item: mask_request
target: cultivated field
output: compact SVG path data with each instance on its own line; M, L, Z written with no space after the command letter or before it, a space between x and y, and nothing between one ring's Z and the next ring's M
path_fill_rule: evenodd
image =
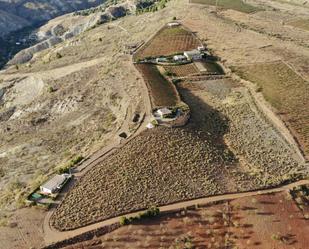
M173 76L179 77L183 77L190 76L190 75L199 73L199 71L193 62L189 64L180 65L172 66L164 66L164 68L166 72L170 72Z
M152 107L171 106L171 107L177 105L180 101L180 99L176 89L172 84L172 83L165 79L161 74L156 65L144 64L136 64L137 69L140 71L144 78L144 80L147 85L151 97Z
M244 2L243 0L218 0L220 1L212 0L190 0L191 3L203 4L208 5L212 5L216 6L216 2L217 2L217 6L224 9L231 9L242 12L246 13L250 13L255 12L261 10L261 8L256 7Z
M111 217L135 210L143 209L155 204L160 205L209 195L232 192L250 190L278 185L287 179L293 178L296 171L302 168L293 157L293 152L277 134L274 130L259 114L257 110L250 101L250 97L244 88L240 88L235 84L226 80L220 81L211 81L195 83L200 89L196 91L190 90L190 85L182 86L180 92L184 100L190 107L192 117L190 122L187 126L175 129L159 128L148 130L128 143L105 161L87 173L71 191L57 209L52 218L52 225L61 231L79 227Z
M256 196L243 198L220 204L213 204L208 206L182 211L168 215L163 215L153 220L139 221L132 225L124 226L110 233L88 241L71 246L64 247L67 249L80 249L103 248L107 249L118 248L148 248L152 249L163 248L168 248L172 249L181 248L210 248L269 249L278 248L283 249L302 248L306 248L307 244L307 234L309 231L308 220L306 220L287 192L283 192L275 194Z
M184 52L185 51L195 49L202 44L195 35L190 31L189 31L182 26L171 27L165 26L134 55L134 60L142 59L148 57L155 57L171 55Z
M235 68L235 71L243 78L257 84L268 102L275 108L280 116L285 122L296 138L302 149L308 158L309 154L309 86L307 81L306 81L286 65L281 62L269 64L260 64L249 66Z
M84 176L71 191L54 213L51 220L53 226L60 230L72 229L128 212L145 208L154 205L160 205L228 191L227 185L222 183L229 177L225 173L228 165L232 166L233 158L232 154L224 150L224 147L219 147L210 142L211 137L200 130L192 127L175 129L167 128L157 128L153 130L149 130L132 140L130 142Z

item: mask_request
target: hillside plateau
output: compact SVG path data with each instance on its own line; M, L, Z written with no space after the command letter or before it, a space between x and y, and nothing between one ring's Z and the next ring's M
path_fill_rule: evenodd
M308 177L308 128L308 87L309 33L305 27L309 17L307 6L295 1L274 0L270 1L255 0L235 2L223 1L226 5L215 7L215 1L201 0L198 4L179 0L171 0L157 10L133 14L98 24L96 18L104 13L94 11L86 15L67 15L56 18L39 29L46 39L60 39L34 52L26 60L16 63L13 59L0 74L0 180L1 248L39 248L51 244L50 248L61 248L58 243L73 246L78 239L66 240L100 228L103 224L119 224L120 216L146 209L154 205L177 205L192 199L216 196L249 191L255 194L270 188L279 188L283 185ZM217 242L221 245L227 232L245 230L245 224L252 224L252 248L259 248L258 237L272 246L276 243L259 230L269 221L270 212L281 218L287 213L277 213L276 207L288 206L299 217L291 227L302 246L304 234L295 227L309 225L304 213L299 212L293 199L283 203L284 194L273 195L273 206L268 206L269 196L258 197L254 207L263 219L262 224L251 214L245 217L240 229L230 223L225 231L224 220L215 215L215 225L203 216L205 209L172 217L178 232L184 234L179 217L191 221L193 231L209 224L211 231L223 228ZM145 58L134 61L132 54L151 56L172 56L159 53L161 45L165 53L173 53L175 47L183 49L182 41L191 42L175 31L176 39L169 43L161 39L153 39L168 22L178 22L203 44L218 64L219 75L199 73L200 63L189 63L183 66L134 64ZM159 77L162 82L173 83L172 94L163 95L164 105L173 105L168 96L175 98L175 89L190 109L191 117L187 125L179 128L157 127L145 130L151 115L151 99L154 89L160 93L161 87L149 88ZM73 169L74 178L47 211L33 207L25 207L25 197L60 168L80 157L86 158ZM99 248L121 246L123 235L129 231L121 227L118 237L117 232L91 242ZM135 248L159 248L160 244L147 237L146 243L130 243ZM175 248L182 240L161 239L158 231L162 247ZM196 244L217 248L209 233L204 244L197 235ZM248 214L239 208L236 199L230 217ZM144 229L143 224L129 226L135 234L151 235L138 231ZM78 25L88 26L62 40L64 33L74 31ZM279 224L274 223L275 232L287 233ZM159 226L165 231L160 219L153 227ZM220 204L213 208L222 210L227 207ZM236 241L240 248L246 248L242 241ZM249 200L239 201L242 207ZM27 54L31 48L20 53ZM283 224L290 223L284 218ZM89 27L90 20L95 20ZM109 243L111 237L116 239Z

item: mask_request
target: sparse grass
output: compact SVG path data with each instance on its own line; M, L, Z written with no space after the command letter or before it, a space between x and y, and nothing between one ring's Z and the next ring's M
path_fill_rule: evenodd
M231 9L242 12L246 13L250 13L262 10L262 9L246 3L242 0L218 0L217 3L218 4L217 6L221 8L227 9ZM195 3L202 4L211 5L215 6L216 4L216 0L190 0L191 3Z
M309 19L303 19L294 21L288 23L288 25L294 26L294 27L309 31Z
M245 79L255 83L261 91L268 102L277 109L278 113L286 123L300 144L302 149L307 156L309 155L309 103L308 99L309 85L305 80L298 75L291 69L281 62L270 64L259 64L251 66L241 67L234 68L235 72Z

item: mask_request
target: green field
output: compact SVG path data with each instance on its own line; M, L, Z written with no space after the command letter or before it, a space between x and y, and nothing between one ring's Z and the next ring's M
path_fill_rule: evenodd
M227 9L231 9L242 12L246 13L250 13L258 11L263 9L247 4L242 1L243 0L218 0L217 2L217 6L221 8ZM211 5L215 6L216 4L216 0L190 0L191 3L193 3Z
M285 122L297 140L305 154L305 155L309 156L309 103L308 99L309 87L309 83L297 74L289 67L285 64L281 62L275 62L271 64L259 64L250 66L238 67L233 69L239 76L258 85L265 98L278 112L278 113Z

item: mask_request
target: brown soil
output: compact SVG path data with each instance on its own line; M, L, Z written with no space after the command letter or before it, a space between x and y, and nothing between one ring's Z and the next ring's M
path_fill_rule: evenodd
M174 66L164 66L165 71L168 72L170 72L174 75L172 76L183 77L188 76L194 74L199 73L199 71L193 62L189 64L180 65Z
M308 243L307 234L309 230L308 221L304 220L303 216L290 196L286 191L281 193L242 198L220 204L216 204L180 212L173 214L163 216L154 220L138 222L132 225L128 225L110 233L82 243L65 247L66 249L77 248L93 249L110 248L193 248L221 248L258 249L262 248L269 249L277 248L284 249L290 249L294 248L301 249L306 248L306 244Z
M10 248L14 249L29 248L39 248L44 245L42 224L44 219L45 212L37 208L25 208L16 211L13 215L6 220L7 223L6 226L0 227L0 248Z
M137 69L140 71L144 78L145 82L147 85L151 97L152 105L153 108L157 107L166 106L173 106L177 105L180 101L180 99L176 90L172 83L170 82L162 76L158 69L155 65L145 64L136 64Z

